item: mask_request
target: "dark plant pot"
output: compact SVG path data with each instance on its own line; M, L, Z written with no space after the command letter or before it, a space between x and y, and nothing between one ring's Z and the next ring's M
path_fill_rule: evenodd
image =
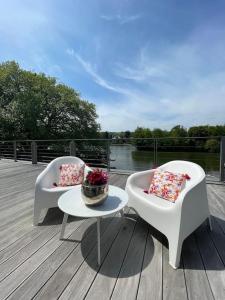
M101 185L92 185L82 184L81 188L81 192L82 198L86 205L90 205L95 206L100 205L107 199L108 193L108 182L107 184Z

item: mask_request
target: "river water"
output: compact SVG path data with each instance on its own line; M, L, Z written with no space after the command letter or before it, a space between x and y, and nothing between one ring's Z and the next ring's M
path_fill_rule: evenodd
M111 167L122 170L137 170L135 171L146 170L152 168L154 163L154 153L151 151L137 151L135 147L131 145L112 145L110 157L114 161L111 161ZM206 173L210 174L214 174L218 173L219 169L219 153L183 152L158 152L158 166L166 162L173 160L186 160L194 162L202 166Z

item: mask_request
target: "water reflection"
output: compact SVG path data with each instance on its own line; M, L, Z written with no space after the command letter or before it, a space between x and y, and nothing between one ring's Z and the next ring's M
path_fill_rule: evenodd
M123 170L144 170L152 168L154 163L154 155L152 151L137 151L135 147L131 145L112 145L111 148L111 157L114 161L111 162L111 166ZM159 165L172 160L188 160L196 163L202 166L207 173L213 174L219 171L219 153L211 153L189 152L158 152L158 165Z

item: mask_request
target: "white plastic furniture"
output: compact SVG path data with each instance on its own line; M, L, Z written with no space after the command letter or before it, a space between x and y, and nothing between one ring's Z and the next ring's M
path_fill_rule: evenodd
M84 218L97 218L97 233L98 255L98 264L101 265L100 242L100 223L101 217L113 214L119 211L123 217L123 209L127 204L128 200L128 196L126 192L120 188L115 186L109 185L109 191L107 200L101 205L97 206L87 206L84 202L81 197L81 187L80 185L65 193L59 198L58 205L60 209L64 212L64 215L60 237L61 240L64 235L66 223L67 223L68 215L71 215Z
M206 188L205 173L203 169L198 165L194 163L186 161L171 161L159 167L160 170L169 171L179 173L186 173L192 178L186 181L186 185L179 195L175 203L170 202L151 194L146 194L142 191L149 188L154 173L154 169L135 173L130 176L127 181L126 188L129 197L128 206L132 208L146 221L166 236L169 243L169 264L175 269L179 267L180 257L183 241L189 235L203 222L208 218L210 227L212 230Z
M38 226L38 224L42 209L47 208L58 207L58 200L61 195L65 192L75 187L74 186L62 187L53 187L53 183L59 183L60 166L63 164L75 163L76 164L80 163L81 164L85 164L82 160L76 157L72 156L66 156L60 157L55 159L49 163L47 167L41 172L37 178L35 186L34 214L33 219L33 224ZM85 165L85 176L91 169Z

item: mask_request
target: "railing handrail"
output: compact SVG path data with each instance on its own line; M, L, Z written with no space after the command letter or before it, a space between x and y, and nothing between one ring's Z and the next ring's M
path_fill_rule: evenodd
M170 137L172 136L164 137L154 137L138 138L132 137L126 138L128 137L112 138L78 138L58 139L20 139L4 140L0 140L0 143L5 142L51 142L58 141L56 142L63 141L67 142L70 141L107 141L124 140L122 139L129 140L153 140L180 139L220 139L224 136L222 135L218 136L196 136L192 137L188 136L184 137Z
M68 144L69 151L66 151L71 155L76 155L76 142L85 141L91 141L106 142L106 161L102 160L101 158L101 162L104 166L106 162L108 170L110 170L110 146L114 144L113 142L116 142L121 140L126 142L128 144L133 141L153 141L152 149L153 146L154 156L154 164L157 165L158 155L158 149L165 147L172 147L169 145L160 145L159 141L168 140L197 140L201 139L204 140L215 139L219 139L220 143L220 180L223 181L225 180L225 170L224 166L225 162L225 136L200 136L192 137L188 136L184 137L155 137L137 138L133 137L97 138L86 138L54 139L32 139L6 140L0 140L0 159L1 157L1 151L4 146L8 146L6 150L11 146L3 143L8 143L12 144L12 153L8 155L11 155L15 161L17 161L19 153L17 149L17 143L30 143L31 151L30 157L26 156L27 160L31 160L33 164L36 164L38 160L38 154L37 144L39 144L38 146L45 146L39 143L52 143L67 142ZM136 145L138 147L148 147L148 145ZM46 160L48 157L43 158L42 156L42 161ZM175 146L171 146L178 148L179 144ZM85 159L89 159L88 155ZM52 157L51 154L48 159ZM99 159L96 157L96 161Z

